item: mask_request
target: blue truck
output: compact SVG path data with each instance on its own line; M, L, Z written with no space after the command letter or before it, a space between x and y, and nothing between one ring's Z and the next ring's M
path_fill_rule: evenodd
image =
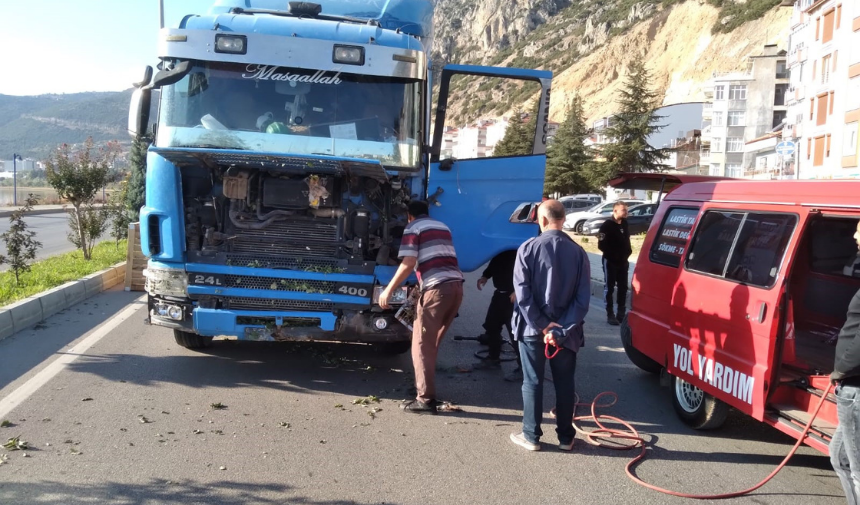
M393 297L394 310L381 310L376 299L396 271L398 247L406 221L406 204L415 198L431 202L431 215L450 226L462 270L474 271L498 253L515 248L538 232L528 210L542 197L551 78L549 71L450 65L438 70L439 98L432 114L433 70L429 56L433 39L433 0L321 0L317 3L264 0L217 0L206 15L186 15L176 28L162 28L159 34L157 74L148 66L131 99L129 134L150 136L153 141L147 153L146 202L140 213L141 249L149 257L145 272L149 323L172 329L177 343L186 348L206 347L216 335L251 340L316 341L373 344L396 353L409 349L411 334L394 316L416 286L413 278ZM507 157L456 159L440 155L452 80L455 75L529 81L540 91L532 152ZM157 118L150 119L150 105L157 99Z

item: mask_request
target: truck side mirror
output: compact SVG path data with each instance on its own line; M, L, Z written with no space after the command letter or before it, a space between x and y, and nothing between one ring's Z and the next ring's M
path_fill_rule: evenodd
M149 84L152 78L153 70L151 66L147 66L144 72L144 76L143 80L134 84L135 89L132 95L130 106L128 124L128 132L132 137L145 136L147 132L151 102L151 88Z

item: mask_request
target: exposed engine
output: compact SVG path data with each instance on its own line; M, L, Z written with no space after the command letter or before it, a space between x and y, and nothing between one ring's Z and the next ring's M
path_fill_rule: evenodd
M189 261L244 266L299 269L331 272L371 268L375 265L394 264L402 232L406 224L406 204L409 200L409 190L397 177L389 178L381 168L371 170L361 167L338 174L308 172L300 174L237 166L210 168L185 166L182 170L186 238Z

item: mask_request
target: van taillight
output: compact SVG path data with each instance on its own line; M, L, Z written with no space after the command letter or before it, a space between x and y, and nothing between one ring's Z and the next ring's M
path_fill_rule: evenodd
M160 222L159 217L155 215L150 215L148 218L148 228L149 252L151 256L158 255L161 251L161 245Z

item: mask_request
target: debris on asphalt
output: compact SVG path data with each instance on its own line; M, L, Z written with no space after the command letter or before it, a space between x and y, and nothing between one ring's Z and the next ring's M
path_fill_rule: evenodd
M360 405L367 406L373 403L379 403L380 399L373 395L369 395L364 398L360 398L353 400L352 405Z
M2 420L4 421L0 422L0 428L6 428L15 426L13 423L8 420Z
M29 446L27 442L20 439L20 435L15 437L9 438L7 442L3 444L4 448L10 451L23 450L27 449Z
M220 465L219 470L221 470L223 471L227 469L226 466L221 466Z
M194 431L193 429L193 434L197 435L205 433L202 430L196 429Z
M146 417L144 416L139 416L139 419L140 423L144 424L148 424L153 422Z
M227 406L219 402L215 403L210 404L210 407L214 410L223 410L227 408Z
M74 447L71 447L70 450L71 454L74 455L79 455L83 454L81 451Z
M291 424L288 422L280 422L279 425L280 427L289 428L291 427Z
M87 398L83 398L81 401L85 402L89 401L93 401L93 398L89 397L85 397Z

